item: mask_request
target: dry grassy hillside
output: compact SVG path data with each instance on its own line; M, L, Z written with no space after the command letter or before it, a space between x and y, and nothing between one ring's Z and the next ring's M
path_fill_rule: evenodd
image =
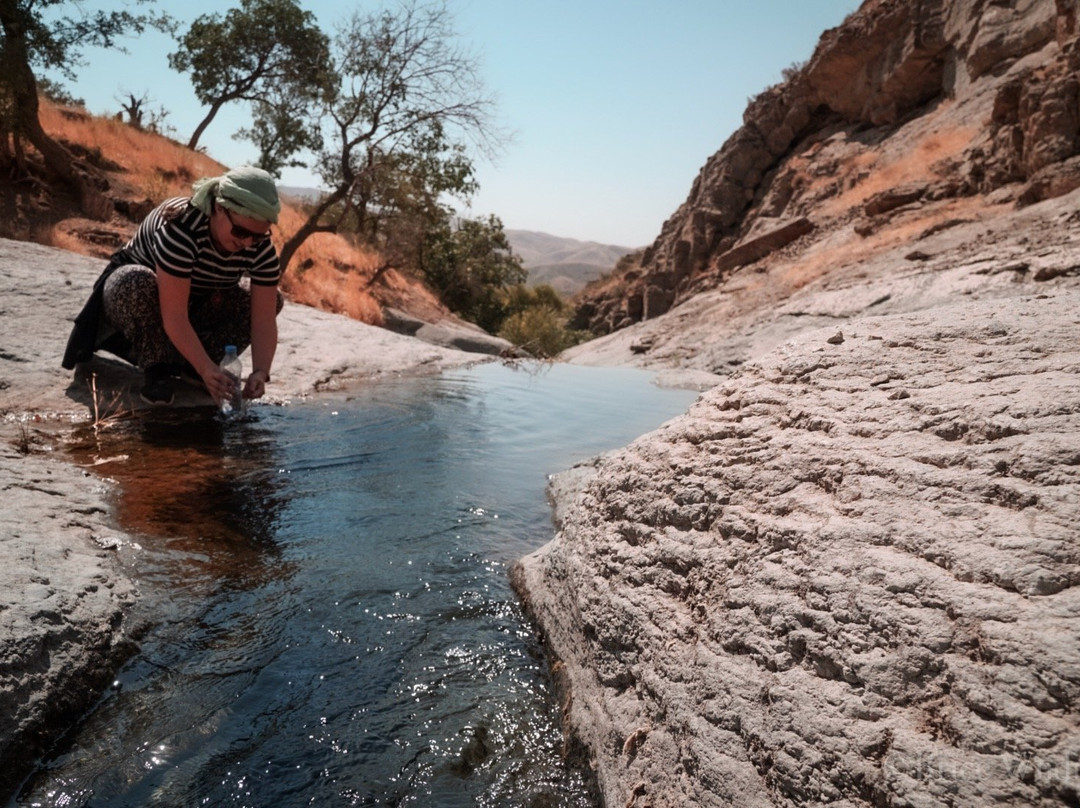
M76 252L105 257L128 239L144 214L162 198L189 194L193 180L222 173L228 169L202 153L190 150L162 135L139 130L117 119L93 116L78 108L60 107L42 98L41 120L46 132L106 171L110 186L106 192L108 207L91 220L80 211L64 211L61 203L55 199L36 205L24 227L23 237ZM336 234L316 233L301 247L286 270L283 288L289 299L348 316L370 324L383 325L382 308L396 307L427 321L438 321L451 316L426 287L415 279L394 270L374 276L380 257ZM286 198L273 240L280 245L304 221L298 203Z

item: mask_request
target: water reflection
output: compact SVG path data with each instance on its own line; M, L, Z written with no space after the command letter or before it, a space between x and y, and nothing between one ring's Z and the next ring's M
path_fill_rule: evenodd
M587 808L596 804L584 776L563 760L559 714L537 641L508 585L507 565L551 536L550 512L544 496L545 477L583 457L624 444L685 406L693 395L656 390L643 375L559 367L535 376L487 367L443 377L380 383L349 400L257 410L254 419L224 425L203 413L190 417L153 415L87 440L76 451L122 483L116 510L125 528L145 538L132 570L155 622L137 657L119 676L116 688L26 788L19 805L96 806L305 805L541 806Z
M188 588L210 592L230 587L253 588L289 574L289 565L283 563L274 532L284 506L282 480L266 470L276 468L274 435L254 418L226 421L209 409L147 411L132 419L113 423L106 432L87 426L76 434L70 449L75 461L117 481L116 515L126 531L139 535L148 553L137 573L145 580L168 580Z
M224 742L235 713L238 694L258 693L261 673L280 656L279 643L296 602L291 580L297 565L285 557L275 533L285 504L284 482L277 473L276 438L258 418L223 420L209 409L151 411L97 430L89 426L76 435L70 450L74 460L117 481L116 515L126 531L137 536L140 547L129 572L140 586L139 618L154 622L138 657L120 673L114 687L70 748L44 769L28 791L39 794L26 804L58 805L189 805L185 780L207 766L217 744ZM273 604L273 610L258 610L259 602Z

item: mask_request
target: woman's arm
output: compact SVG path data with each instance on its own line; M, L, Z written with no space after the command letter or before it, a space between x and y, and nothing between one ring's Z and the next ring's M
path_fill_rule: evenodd
M194 330L188 316L188 302L190 291L190 280L174 276L158 269L157 276L161 314L166 334L177 349L199 375L211 396L217 404L232 394L235 382L210 358Z
M244 391L245 398L259 398L264 394L277 346L278 336L276 317L277 313L278 290L276 286L251 285L251 343L252 371L247 380Z

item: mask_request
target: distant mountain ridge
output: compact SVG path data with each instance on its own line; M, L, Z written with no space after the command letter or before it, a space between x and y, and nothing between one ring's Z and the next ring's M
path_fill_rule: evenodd
M533 286L544 284L550 285L561 295L569 299L591 282L612 271L621 258L638 249L561 237L537 231L506 229L505 233L513 252L520 257L528 273L528 285ZM314 203L325 191L308 187L282 186L278 189L283 196L290 197L301 203Z
M506 229L505 233L514 253L520 257L529 274L528 281L530 285L548 284L561 294L568 297L574 295L589 282L610 272L621 258L637 249L560 237L536 231Z
M537 231L506 229L505 233L514 253L520 257L528 273L528 284L532 286L548 284L564 297L572 297L589 283L612 271L620 259L639 248L620 246L560 237ZM291 197L301 203L315 202L325 191L309 187L281 186L279 190L283 196Z
M302 203L309 203L317 201L322 196L328 192L318 188L293 186L279 186L278 190L281 195L290 197Z

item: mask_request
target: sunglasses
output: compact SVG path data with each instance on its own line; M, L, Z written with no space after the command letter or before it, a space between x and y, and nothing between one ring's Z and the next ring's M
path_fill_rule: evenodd
M231 212L227 207L221 206L230 224L230 232L233 237L239 240L250 240L254 245L270 238L270 232L256 232L239 225L235 221Z

